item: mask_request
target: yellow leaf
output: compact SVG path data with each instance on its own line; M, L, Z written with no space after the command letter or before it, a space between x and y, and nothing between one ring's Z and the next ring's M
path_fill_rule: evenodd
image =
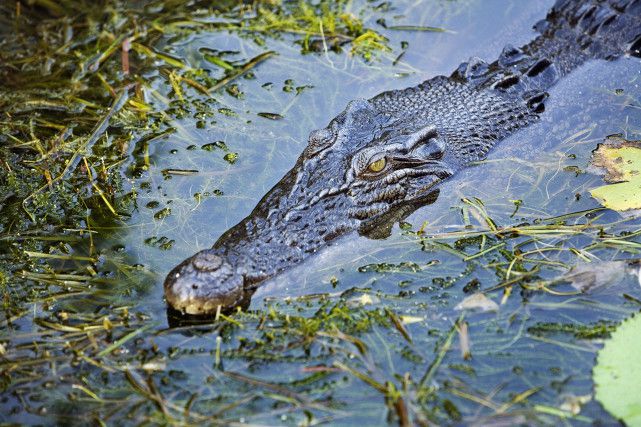
M454 309L461 310L476 310L484 312L489 311L498 311L499 307L498 304L486 296L482 293L476 293L469 296L462 300Z
M406 325L421 322L425 320L424 317L405 315L401 315L400 318L401 322Z
M604 144L599 144L592 156L592 165L605 170L604 180L612 184L598 187L590 190L591 195L595 198L604 206L613 210L622 211L641 209L641 141L630 141L617 136L610 136Z

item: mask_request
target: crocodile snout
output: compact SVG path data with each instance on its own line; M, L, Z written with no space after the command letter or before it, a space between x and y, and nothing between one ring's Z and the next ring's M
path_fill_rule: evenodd
M244 279L226 259L223 255L217 253L212 249L207 249L199 252L184 261L172 270L167 276L164 283L164 291L166 299L170 306L186 314L199 315L213 313L221 306L225 308L232 307L238 304L244 298Z

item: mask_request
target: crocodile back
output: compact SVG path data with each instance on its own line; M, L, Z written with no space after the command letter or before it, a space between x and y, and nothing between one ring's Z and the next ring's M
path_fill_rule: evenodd
M447 138L461 164L482 159L495 142L536 121L544 110L549 88L571 71L590 59L612 60L626 54L641 56L641 0L578 1L574 0L560 0L534 27L540 35L522 48L507 45L496 60L490 64L476 57L462 63L449 77L437 76L414 87L382 93L370 100L376 110L411 128L433 125Z
M541 79L541 90L589 59L599 59L612 60L627 52L638 56L638 50L632 46L638 45L641 34L641 0L582 1L570 0L559 0L549 12L546 18L533 26L541 35L522 48L523 54L531 59L524 64L530 67L526 69L519 67L519 71L524 72L526 77L535 77L546 72L547 66L553 66L556 79L552 75L547 79ZM503 52L498 61L498 65L509 61Z

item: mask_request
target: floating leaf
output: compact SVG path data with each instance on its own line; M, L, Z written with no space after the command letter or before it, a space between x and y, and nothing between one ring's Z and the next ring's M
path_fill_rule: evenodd
M447 30L437 27L428 26L408 25L396 25L392 26L385 27L390 30L407 31L413 31L434 32L446 32Z
M355 307L369 305L376 305L381 301L378 297L367 294L362 294L361 296L350 298L346 303L351 307Z
M164 208L154 214L154 218L157 220L161 220L171 215L171 209L169 208Z
M231 64L216 56L209 54L203 54L204 59L211 63L227 70L234 70L234 68Z
M185 176L198 174L199 170L189 169L164 169L160 172L164 175L180 175Z
M641 316L636 316L623 322L617 329L599 352L597 358L597 364L593 371L593 378L596 392L594 397L614 416L631 426L641 425L641 366L638 359L641 352Z
M258 112L257 115L264 118L272 120L280 120L284 118L285 117L281 115L276 113L264 112Z
M228 153L224 156L224 160L231 164L233 164L237 161L238 157L238 153Z
M604 144L599 144L593 152L592 163L596 167L605 169L606 173L604 180L610 184L590 190L591 195L598 200L605 207L619 211L623 211L635 209L641 209L641 141L634 141L626 140L619 136L609 136Z
M358 271L362 273L372 272L383 273L390 272L394 273L407 272L416 272L421 271L421 267L417 264L412 262L401 262L398 264L386 263L368 264L364 266L359 267Z
M482 293L476 293L466 298L458 304L455 308L458 310L477 310L485 312L486 311L498 311L499 307L497 303L492 300Z
M224 151L228 151L228 148L226 144L222 141L215 141L217 142L208 143L201 146L201 150L202 149L206 151L213 151L216 149L220 149Z
M570 394L564 397L564 402L560 405L559 409L565 411L574 415L579 415L583 406L588 403L592 400L592 396L590 394L577 396Z
M576 289L582 292L587 292L597 287L616 283L621 281L628 272L628 261L606 261L604 262L596 262L581 264L574 267L570 272L563 276L563 280L569 282Z
M402 323L406 325L417 323L425 321L425 318L423 317L407 315L401 315L400 318Z

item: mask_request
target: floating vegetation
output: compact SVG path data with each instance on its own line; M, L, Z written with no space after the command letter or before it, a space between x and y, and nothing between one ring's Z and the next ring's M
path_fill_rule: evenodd
M252 37L258 44L262 44L265 37L278 36L285 34L291 34L296 37L302 53L329 51L340 52L345 45L351 44L351 53L361 56L370 61L377 52L391 50L387 45L387 39L376 31L365 27L361 19L355 14L347 10L349 2L339 1L321 1L316 3L304 2L276 2L266 1L257 3L255 9L237 24L227 24L226 28L234 31L238 31Z
M224 160L231 164L233 164L237 161L238 157L238 153L228 153L223 156Z
M155 213L154 216L154 217L156 220L160 220L164 219L170 215L171 215L171 208L163 208Z
M614 210L623 211L635 209L641 209L641 141L629 141L617 136L608 137L607 143L599 145L593 154L592 164L596 167L605 169L606 174L604 179L609 185L602 186L591 190L591 195L596 198L605 206Z
M281 115L276 113L262 112L258 112L257 115L264 118L272 120L280 120L284 118L285 117Z
M499 305L495 302L482 293L476 293L467 297L460 302L455 308L459 310L478 310L483 312L488 311L498 311Z
M597 362L593 372L596 392L595 396L614 417L629 425L638 425L641 421L641 411L638 398L641 392L641 370L635 356L639 350L639 336L641 329L641 317L637 316L624 320L613 333L611 338L599 352Z
M398 264L381 263L379 264L371 264L363 266L358 268L358 271L363 273L370 272L376 272L380 273L387 272L419 272L422 268L418 264L411 262L402 262Z
M567 324L555 323L539 323L533 326L528 327L528 332L533 334L542 335L549 334L568 333L572 334L579 339L589 339L608 338L612 332L616 329L616 325L612 322L601 322L594 325Z

